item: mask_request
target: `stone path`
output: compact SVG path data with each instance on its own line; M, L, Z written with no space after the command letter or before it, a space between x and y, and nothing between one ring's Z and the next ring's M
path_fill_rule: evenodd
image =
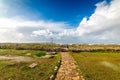
M71 55L69 53L65 52L64 52L62 53L61 54L62 60L61 65L59 69L55 80L82 80L81 77L80 77L78 72L76 68L75 62Z

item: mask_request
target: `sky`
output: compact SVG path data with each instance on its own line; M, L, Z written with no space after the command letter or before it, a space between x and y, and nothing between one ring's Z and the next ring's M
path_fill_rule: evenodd
M50 42L52 37L55 43L76 43L101 44L99 43L106 44L112 44L110 43L119 44L120 42L120 35L119 37L120 31L120 9L120 0L0 0L0 42L10 42L14 43L19 42L26 43Z

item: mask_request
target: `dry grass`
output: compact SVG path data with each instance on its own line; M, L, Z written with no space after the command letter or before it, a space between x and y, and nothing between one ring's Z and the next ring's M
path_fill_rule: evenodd
M0 80L49 80L50 76L54 73L54 69L57 64L58 66L58 60L60 59L60 55L58 54L52 58L44 58L36 56L36 52L37 53L41 51L25 50L26 51L22 50L12 50L7 49L3 50L0 50L0 54L2 58L0 60ZM37 63L37 66L34 68L30 68L29 65L33 64L31 63ZM31 53L31 55L29 54L29 56L25 54L27 54L30 53ZM3 58L5 59L2 59Z
M98 51L105 52L120 52L120 45L116 45L115 43L115 45L109 44L103 45L105 44L96 44L92 45L86 44L74 44L69 46L69 50L73 51L74 52L100 52Z
M79 65L80 71L80 73L81 71L83 75L86 80L120 80L120 53L112 53L108 52L110 53L104 52L82 52L78 53L71 53L71 54L74 58L76 60L78 67Z

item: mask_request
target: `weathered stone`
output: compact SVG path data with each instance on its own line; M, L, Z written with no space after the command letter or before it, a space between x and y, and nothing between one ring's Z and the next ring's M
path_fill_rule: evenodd
M51 75L50 78L50 80L52 80L54 77L54 75Z
M33 63L29 65L30 68L34 68L39 64L35 63Z
M80 80L80 77L78 76L74 77L71 79L76 80Z

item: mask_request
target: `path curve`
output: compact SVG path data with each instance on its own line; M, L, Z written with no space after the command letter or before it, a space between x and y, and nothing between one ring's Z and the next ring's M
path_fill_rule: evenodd
M79 72L77 70L74 59L72 57L68 52L62 52L61 54L62 62L61 60L61 65L59 69L55 80L82 80L80 76L79 77Z

